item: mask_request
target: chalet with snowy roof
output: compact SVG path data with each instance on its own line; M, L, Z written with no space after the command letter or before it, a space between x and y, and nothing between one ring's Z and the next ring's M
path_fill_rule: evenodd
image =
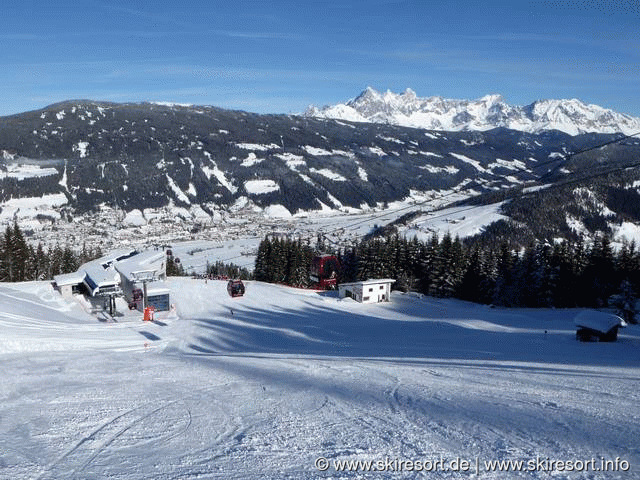
M609 342L617 341L618 329L627 325L622 318L614 314L598 311L583 311L575 317L574 322L577 328L576 335L577 339L584 342L592 341Z
M83 293L84 280L86 275L84 271L78 270L78 271L66 274L62 274L54 276L54 285L64 297L70 297L75 293Z
M371 303L390 302L391 285L396 281L393 279L371 279L369 280L338 284L339 296L341 298L349 297L360 303Z

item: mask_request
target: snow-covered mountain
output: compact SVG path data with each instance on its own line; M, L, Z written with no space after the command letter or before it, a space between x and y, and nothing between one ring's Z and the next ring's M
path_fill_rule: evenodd
M488 95L475 100L446 99L438 96L426 97L419 97L409 88L399 95L390 91L382 93L368 86L360 95L344 104L340 104L318 108L311 105L305 114L311 117L331 118L359 122L369 122L382 123L433 130L456 131L466 130L483 131L498 127L533 133L549 130L558 130L573 135L592 132L597 133L618 133L632 134L640 131L640 119L575 99L555 100L540 100L525 106L508 105L500 95Z
M358 214L376 208L443 198L450 202L479 194L496 195L486 201L491 204L504 200L502 192L541 180L550 184L569 172L580 174L618 165L631 166L640 158L640 139L633 138L593 151L593 147L613 140L614 135L592 133L572 136L556 130L531 133L504 128L481 131L439 132L380 123L355 123L339 120L288 115L263 115L203 106L113 103L77 100L52 105L40 110L0 118L0 225L18 219L35 232L51 232L42 239L53 238L66 224L71 235L80 228L77 215L96 215L87 225L102 225L82 233L103 238L104 224L117 226L113 210L126 226L162 229L164 224L179 214L185 221L198 225L218 222L226 213L249 212L267 219L318 214ZM637 200L632 194L604 190L598 194L601 203L622 216L614 220L640 222L640 214L622 207ZM552 206L561 225L554 232L530 233L536 238L559 238L568 233L561 210ZM636 189L640 177L633 175L620 188ZM568 162L565 154L591 149ZM587 225L594 225L574 211L571 215Z

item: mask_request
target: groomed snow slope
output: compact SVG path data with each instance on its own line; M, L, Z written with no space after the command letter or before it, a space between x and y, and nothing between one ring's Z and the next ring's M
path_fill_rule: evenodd
M618 343L576 343L572 321L576 311L491 309L461 302L429 299L393 293L391 305L362 305L328 295L248 281L245 297L230 299L223 283L173 278L170 283L178 314L163 314L153 323L144 323L134 316L97 320L71 301L61 300L45 282L0 286L0 478L24 479L95 478L131 479L252 478L477 478L470 472L337 472L332 464L326 472L316 470L313 463L318 456L333 460L427 460L480 459L481 478L549 478L549 472L487 473L482 461L548 458L561 460L620 459L630 462L631 472L587 472L559 475L563 478L632 478L640 465L639 434L640 337L632 327L623 332Z

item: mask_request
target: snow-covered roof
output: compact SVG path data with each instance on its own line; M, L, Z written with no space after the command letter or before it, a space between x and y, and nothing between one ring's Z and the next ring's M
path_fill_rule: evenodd
M97 260L95 261L84 264L82 268L86 274L97 287L109 285L116 285L120 283L120 278L113 266L109 266L105 269L102 264Z
M74 272L65 274L55 275L54 278L55 283L59 286L73 285L77 285L83 282L84 278L85 280L86 273L83 271Z
M616 315L604 312L592 310L580 312L575 318L574 321L575 326L586 328L600 332L605 333L609 332L613 328L617 326L624 326L626 325L623 319Z
M162 250L148 250L136 254L130 257L115 263L115 268L123 275L132 280L136 280L136 276L146 273L151 274L162 272L164 272L166 259L166 253Z
M101 264L111 264L119 260L121 261L135 254L137 249L131 248L122 248L110 252L99 258L86 263L81 266L79 270L83 270L86 266L91 265L96 263Z
M148 284L147 291L147 296L164 295L170 293L169 285L165 282L154 282Z
M364 285L380 284L385 283L393 283L397 281L394 279L368 279L368 280L352 282L344 283L339 284L339 286Z

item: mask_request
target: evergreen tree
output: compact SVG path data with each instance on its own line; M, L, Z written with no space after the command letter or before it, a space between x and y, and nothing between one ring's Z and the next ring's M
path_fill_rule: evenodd
M78 262L78 258L71 249L67 245L64 249L62 253L61 268L62 273L70 273L76 271L79 266Z
M167 257L166 274L168 276L184 276L185 274L182 264L175 261L174 257L170 256Z
M429 293L434 296L439 297L451 297L456 290L457 285L456 270L456 261L454 248L451 236L448 232L444 236L437 249L434 258Z
M40 280L39 275L38 264L38 260L36 254L36 250L30 245L27 246L29 252L27 260L26 271L25 276L27 280ZM41 244L38 245L41 247Z
M507 242L502 242L496 257L496 275L493 303L506 306L512 306L517 302L517 298L514 298L514 277L516 273L516 266L518 258L513 253Z
M272 248L269 263L270 277L269 281L272 283L284 283L286 278L287 248L285 241L279 238L277 238L272 241Z
M613 251L608 237L603 235L595 240L588 257L588 262L584 272L583 279L585 286L585 290L588 296L585 300L589 306L598 307L606 306L608 298L614 293L615 287L617 287L615 280L615 268L614 264Z
M33 269L34 275L33 280L44 280L49 278L49 259L47 255L44 250L42 243L38 243L38 245L34 253Z
M627 323L634 324L638 323L636 316L638 312L637 309L637 304L638 300L635 294L635 290L632 285L628 280L624 280L620 285L618 293L614 295L609 299L609 303L616 308L617 312Z
M49 250L49 254L48 255L50 259L49 266L50 264L49 273L49 278L53 278L53 276L58 275L62 273L62 263L63 251L57 243L53 248Z
M272 247L271 242L267 235L260 243L256 257L254 272L256 280L267 282L271 280L271 277L269 269L269 262L271 258L271 251Z
M341 269L339 281L343 283L356 281L357 279L359 268L358 246L357 245L350 248L346 248L340 257Z
M311 262L310 253L309 249L304 246L301 240L292 243L292 247L291 260L289 266L289 278L288 283L295 287L305 287L309 286L309 270Z
M10 238L10 242L8 246L9 250L9 254L12 258L12 281L17 282L26 281L27 267L30 254L29 249L23 234L16 221L13 226L13 230Z
M466 262L467 266L463 275L457 292L457 296L464 300L481 303L488 303L488 299L483 295L480 287L483 281L483 273L484 269L480 249L476 244L471 251Z
M428 294L430 292L431 288L432 279L434 275L434 268L435 258L439 248L439 242L437 234L434 233L431 238L429 243L425 245L422 257L420 261L420 280L419 280L421 292Z
M7 225L4 235L0 237L0 281L5 282L9 282L13 281L13 265L11 253L12 235L12 229Z

